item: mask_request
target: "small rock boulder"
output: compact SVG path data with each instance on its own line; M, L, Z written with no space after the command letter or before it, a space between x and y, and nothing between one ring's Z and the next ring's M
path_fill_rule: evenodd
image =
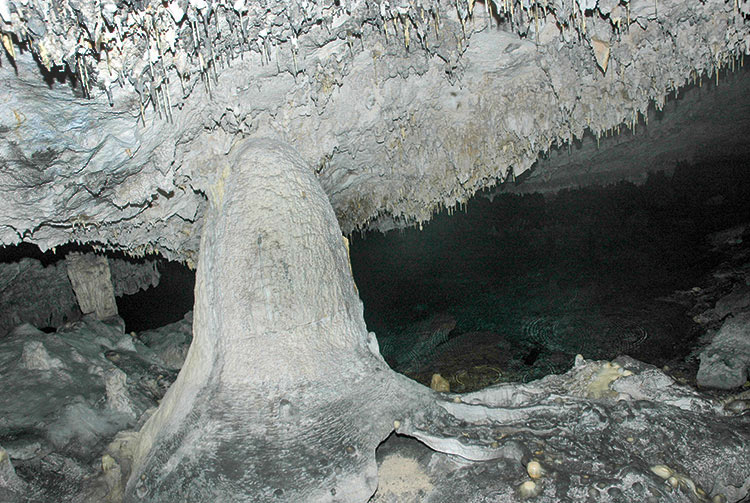
M450 386L449 381L444 378L439 374L436 373L432 375L430 388L435 391L440 392L450 392Z
M697 382L699 386L721 389L732 389L743 385L748 380L748 370L750 366L750 312L745 311L727 319L711 343L700 354L700 365L697 376Z

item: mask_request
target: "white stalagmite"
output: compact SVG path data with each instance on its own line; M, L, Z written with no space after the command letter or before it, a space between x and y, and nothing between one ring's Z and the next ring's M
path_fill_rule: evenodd
M127 491L126 501L208 501L220 496L223 501L269 501L366 501L377 486L374 449L392 430L398 404L414 406L427 398L427 390L390 371L380 356L372 353L345 246L332 209L314 174L291 148L271 141L250 141L237 147L218 165L196 273L196 296L193 328L194 338L180 375L163 400L158 412L145 424ZM230 469L207 470L208 465ZM306 471L316 464L315 476Z

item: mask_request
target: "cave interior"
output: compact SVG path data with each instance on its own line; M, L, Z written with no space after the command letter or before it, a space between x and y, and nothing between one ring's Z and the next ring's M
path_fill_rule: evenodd
M0 103L0 401L0 502L264 501L319 502L750 502L750 79L750 2L594 0L381 3L375 2L123 2L0 0Z

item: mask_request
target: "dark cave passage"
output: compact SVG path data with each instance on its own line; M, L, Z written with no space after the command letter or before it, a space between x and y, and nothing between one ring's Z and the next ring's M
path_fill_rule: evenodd
M96 252L93 246L70 244L43 252L35 245L26 242L19 245L0 248L0 337L21 323L30 323L45 332L52 333L65 323L77 321L83 316L68 276L66 258L74 254L96 254L106 258L109 265L109 277L113 287L118 316L124 321L125 330L129 332L140 332L161 327L181 320L193 309L195 273L184 264L160 258L133 258L119 252Z
M161 276L157 286L129 295L124 295L117 298L117 302L119 314L125 322L126 331L140 332L146 330L158 328L181 320L193 307L194 299L195 271L178 262L163 260L158 260L157 267Z
M382 354L393 368L427 385L435 372L448 379L452 391L468 391L503 381L525 381L568 370L579 352L586 358L611 359L623 353L655 365L671 367L674 375L694 384L697 361L687 358L696 340L707 329L692 319L701 310L690 296L711 287L711 272L731 258L710 241L709 235L750 221L750 177L745 160L728 160L720 165L679 165L672 174L652 173L642 186L624 182L604 187L593 186L549 194L505 194L471 199L466 211L437 215L425 228L353 236L350 258L369 326L378 336Z

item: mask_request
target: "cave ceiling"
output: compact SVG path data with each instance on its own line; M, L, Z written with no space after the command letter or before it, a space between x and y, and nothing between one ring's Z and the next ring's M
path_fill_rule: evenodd
M4 46L0 69L0 215L0 244L35 242L44 250L75 240L139 255L157 252L169 258L195 262L207 198L226 189L221 182L228 152L245 138L268 137L292 145L315 173L332 203L343 232L366 228L388 229L428 221L435 211L463 203L477 191L517 177L532 167L540 155L558 147L537 166L536 181L562 185L582 180L569 169L582 163L557 152L591 149L600 139L615 146L614 154L601 154L603 171L621 177L614 159L637 149L643 140L656 141L672 130L671 143L660 159L672 159L695 139L684 139L669 124L612 140L613 132L633 128L658 113L684 88L723 78L727 103L746 104L748 81L739 69L750 50L750 1L606 0L447 1L182 1L0 0L0 37ZM732 118L713 113L713 136L733 137ZM687 101L682 110L699 106Z

